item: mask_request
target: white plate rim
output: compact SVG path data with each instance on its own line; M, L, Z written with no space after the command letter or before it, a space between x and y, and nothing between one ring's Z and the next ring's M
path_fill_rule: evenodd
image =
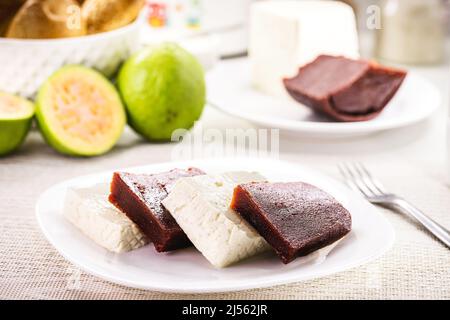
M114 171L121 170L144 170L148 168L167 165L169 164L175 167L187 167L199 164L197 162L208 161L207 159L198 159L200 160L169 162L165 162L153 163L149 165L120 168L81 176L58 183L43 192L39 197L35 207L36 219L41 230L48 242L67 260L82 270L88 273L106 281L127 287L145 290L169 293L193 294L210 293L222 293L264 288L321 278L327 276L350 270L377 259L389 251L392 247L395 241L395 232L390 222L377 210L371 210L371 214L376 215L379 220L383 222L388 231L389 237L384 246L379 248L370 255L350 263L340 265L323 272L319 272L309 276L299 276L295 274L285 277L281 280L276 278L260 281L256 285L250 281L250 285L244 281L227 287L216 287L212 286L207 288L192 287L174 288L171 286L163 286L143 285L123 278L106 275L102 273L93 267L81 264L70 254L61 249L56 242L58 242L47 229L41 217L41 208L46 195L51 193L55 190L73 182L95 176L110 174ZM370 206L372 205L358 195L347 188L340 182L313 169L287 161L264 159L258 159L258 161L274 161L279 164L283 162L296 166L307 168L321 179L324 178L334 183L337 188L341 189L343 188L352 194L360 200L365 202ZM242 158L246 161L252 161L252 158ZM239 161L239 158L233 158L232 161Z

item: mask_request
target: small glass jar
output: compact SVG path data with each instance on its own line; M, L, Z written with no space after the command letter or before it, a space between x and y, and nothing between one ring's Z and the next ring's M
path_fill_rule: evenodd
M411 64L434 64L442 62L444 57L445 35L444 19L445 5L443 0L383 0L381 7L381 29L377 31L376 50L376 56L380 58L400 63Z

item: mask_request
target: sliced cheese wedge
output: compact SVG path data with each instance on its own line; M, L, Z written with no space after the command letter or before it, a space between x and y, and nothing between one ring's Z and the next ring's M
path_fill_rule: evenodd
M212 265L218 268L222 268L264 251L270 248L264 239L239 215L229 207L235 186L241 183L265 181L264 177L257 173L239 172L230 172L220 175L206 175L184 178L177 181L168 197L163 200L163 205L172 215L194 245Z
M109 251L119 253L133 250L141 247L148 243L147 239L135 224L122 213L108 202L109 184L100 184L92 187L79 189L69 189L66 194L64 212L64 216L68 220L96 243Z

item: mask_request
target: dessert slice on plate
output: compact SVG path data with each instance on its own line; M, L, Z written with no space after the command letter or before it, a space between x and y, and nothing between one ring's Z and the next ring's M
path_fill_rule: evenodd
M148 244L148 239L132 221L124 214L108 202L109 184L105 183L96 185L88 188L76 188L68 189L66 194L63 213L66 219L68 220L96 243L101 246L112 252L120 253L133 250Z
M266 181L264 177L257 173L241 172L231 172L220 175L206 175L184 178L177 181L168 197L161 202L167 208L195 246L211 264L218 268L222 268L269 249L265 240L255 231L253 227L229 207L234 188L240 183Z
M385 67L369 61L348 59L343 57L321 55L314 61L300 68L297 76L289 79L284 79L285 88L294 99L318 112L326 115L336 120L348 122L357 121L364 121L372 119L379 115L397 92L406 76L406 71Z
M284 263L288 263L300 256L305 256L312 252L331 245L349 233L351 229L351 217L348 211L330 195L314 186L300 182L279 183L259 182L239 184L235 189L231 205L231 207L236 211L257 230L274 249Z
M114 173L111 185L111 193L109 197L110 202L127 215L132 221L136 223L145 235L153 242L155 247L158 252L162 252L174 250L186 247L191 245L190 241L175 220L170 214L162 205L162 201L166 198L174 184L180 178L205 174L200 170L195 168L191 168L187 170L175 169L168 172L152 174Z

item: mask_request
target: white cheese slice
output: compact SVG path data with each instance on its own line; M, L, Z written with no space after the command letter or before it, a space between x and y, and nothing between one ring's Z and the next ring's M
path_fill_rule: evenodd
M292 77L296 75L300 66L312 61L320 54L340 55L352 58L359 58L359 47L355 16L351 7L343 3L335 1L305 1L266 1L254 3L251 7L249 54L251 60L252 83L255 88L267 94L279 96L288 96L281 80L286 77Z
M163 200L163 205L172 215L194 245L212 265L218 268L224 267L269 249L268 243L237 213L229 207L235 186L242 183L265 181L264 177L257 173L239 172L231 172L220 175L206 175L184 178L177 181L168 197Z
M64 216L68 220L96 243L110 251L119 253L133 250L143 246L148 243L148 240L135 224L123 213L108 202L109 184L100 184L89 188L73 189L69 189L66 194L64 210Z

